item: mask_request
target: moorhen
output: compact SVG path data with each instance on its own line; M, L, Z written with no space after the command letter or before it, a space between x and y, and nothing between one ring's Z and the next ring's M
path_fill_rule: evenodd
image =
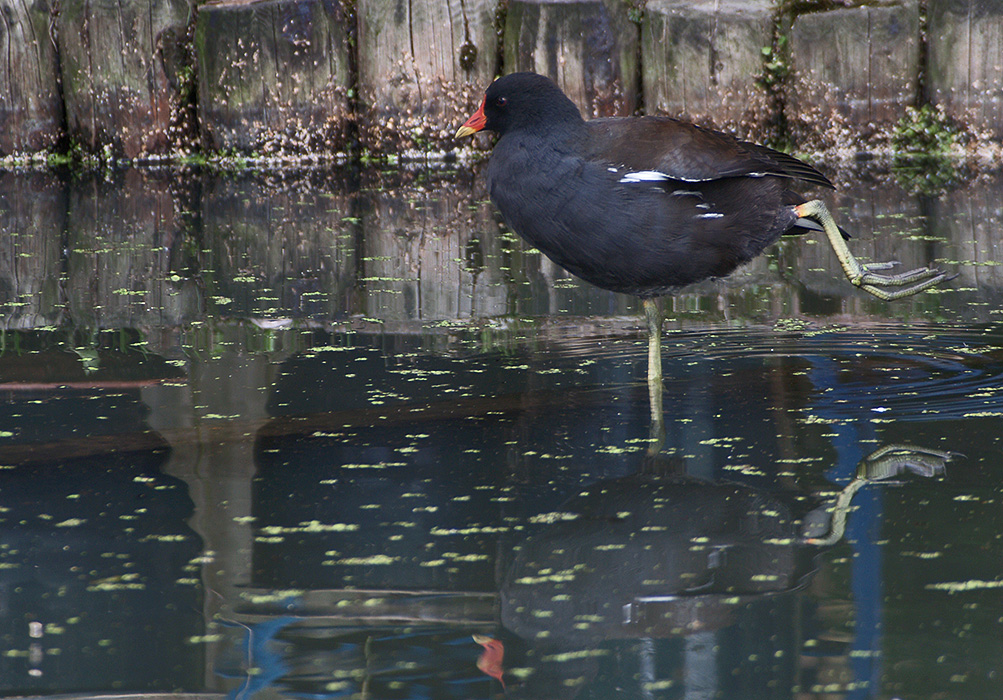
M896 274L878 274L897 263L859 263L849 251L841 231L820 199L808 201L791 188L796 180L833 189L829 180L812 167L787 154L668 117L603 118L585 121L574 103L548 77L526 72L507 75L491 83L478 110L456 132L460 138L484 129L498 133L488 169L489 193L508 226L560 266L597 287L642 297L649 331L649 387L661 388L661 309L658 298L680 287L708 278L725 276L785 234L824 231L851 283L883 299L896 299L922 291L946 279L943 271L927 268Z

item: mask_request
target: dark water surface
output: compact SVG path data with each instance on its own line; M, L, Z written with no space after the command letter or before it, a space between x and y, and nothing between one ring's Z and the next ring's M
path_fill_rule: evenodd
M0 172L0 694L213 692L236 698L635 698L736 699L1001 698L1003 690L1003 180L986 178L945 194L918 195L864 176L829 198L856 254L912 267L935 264L959 274L946 287L889 304L852 289L824 240L787 240L731 277L685 290L670 301L664 341L664 446L652 449L645 377L646 351L638 302L577 283L500 227L478 176L460 172L334 172L208 175L144 169L83 175Z

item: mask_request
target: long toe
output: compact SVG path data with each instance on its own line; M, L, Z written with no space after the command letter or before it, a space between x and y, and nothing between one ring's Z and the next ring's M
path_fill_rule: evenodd
M861 267L866 271L881 270L886 270L891 269L901 264L899 261L889 261L885 262L874 262L861 264Z
M943 271L922 268L903 275L913 275L907 279L897 279L903 276L894 276L876 280L870 279L860 284L860 288L875 296L884 300L894 300L917 294L942 282L954 278ZM911 282L915 282L910 286L903 286ZM883 277L870 275L867 277ZM922 272L923 274L912 274Z
M891 275L878 274L870 271L872 268L865 267L864 273L861 277L861 283L888 286L904 286L933 277L944 274L942 271L932 268L925 267Z

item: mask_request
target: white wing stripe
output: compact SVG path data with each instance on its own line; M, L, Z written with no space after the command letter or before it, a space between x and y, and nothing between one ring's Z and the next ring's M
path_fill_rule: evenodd
M678 176L671 176L660 171L646 170L640 171L630 172L624 175L619 181L621 183L634 183L673 180L683 182L708 182L719 178L689 178ZM610 168L610 172L614 171Z
M618 181L621 183L633 183L670 180L669 176L658 171L647 170L627 173Z

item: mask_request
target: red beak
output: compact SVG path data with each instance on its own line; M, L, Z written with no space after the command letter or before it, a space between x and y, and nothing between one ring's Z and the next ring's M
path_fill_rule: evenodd
M484 113L485 100L482 99L481 105L473 115L460 127L456 133L457 138L469 136L483 129L486 124L486 117Z

